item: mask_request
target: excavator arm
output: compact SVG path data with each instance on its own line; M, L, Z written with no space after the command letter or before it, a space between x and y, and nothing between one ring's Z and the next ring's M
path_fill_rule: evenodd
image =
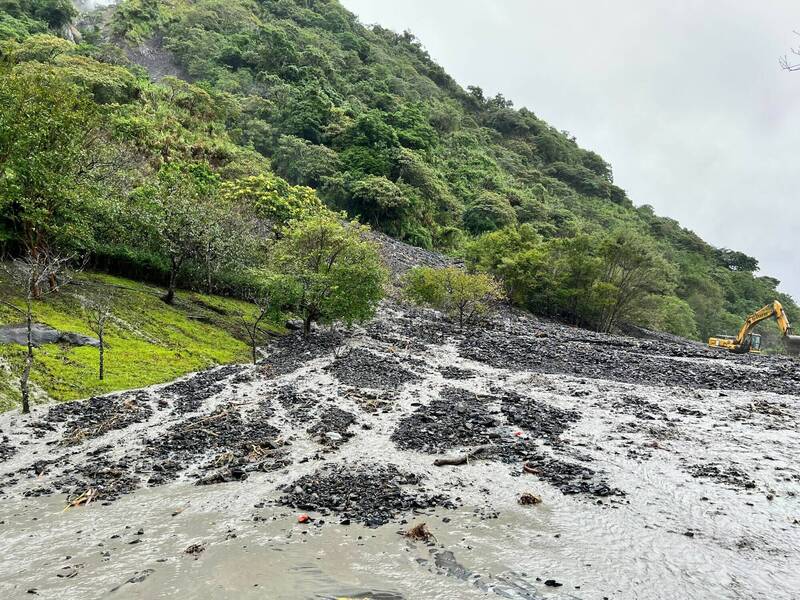
M783 335L791 335L791 328L781 303L776 300L771 304L765 306L748 316L738 333L735 340L737 345L743 345L747 337L759 323L774 316Z
M752 332L757 324L774 316L781 331L787 350L793 353L800 351L800 336L792 335L792 328L781 303L776 300L774 302L765 306L748 316L735 338L715 337L709 339L709 346L725 348L734 352L743 353L749 352L751 348Z

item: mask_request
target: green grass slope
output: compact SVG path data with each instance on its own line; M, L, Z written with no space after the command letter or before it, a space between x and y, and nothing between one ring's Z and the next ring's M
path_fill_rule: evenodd
M256 309L250 304L232 299L180 291L175 306L166 305L160 298L163 290L126 279L97 274L84 274L59 293L45 297L34 305L35 320L63 331L76 332L94 336L84 315L83 305L87 299L98 295L112 299L113 317L106 329L105 380L98 380L98 350L93 347L78 347L56 344L43 345L35 350L35 363L31 379L35 386L58 402L168 381L188 373L214 365L249 361L249 351L239 315L250 315ZM25 348L17 345L0 345L0 411L17 407L20 393L15 385L23 366ZM0 325L20 323L20 315L3 306L0 310ZM22 307L22 302L4 282L0 281L0 293ZM280 329L275 324L266 326L276 333Z

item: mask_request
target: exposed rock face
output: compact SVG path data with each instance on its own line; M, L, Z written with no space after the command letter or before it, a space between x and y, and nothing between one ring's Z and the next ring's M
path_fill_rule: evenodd
M60 343L78 346L91 346L98 347L100 342L96 339L85 335L69 332L61 332L53 328L46 325L35 323L32 327L32 339L33 345L38 346L45 344L51 344ZM25 325L10 325L0 327L0 343L5 344L12 344L27 345L27 329Z

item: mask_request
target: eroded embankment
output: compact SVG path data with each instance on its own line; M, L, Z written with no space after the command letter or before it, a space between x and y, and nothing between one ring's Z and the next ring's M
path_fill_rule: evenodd
M330 597L380 590L387 597L487 597L536 598L544 594L584 597L789 597L800 583L795 567L800 536L796 496L800 488L797 393L800 385L792 361L777 358L727 357L694 345L602 336L508 313L489 328L465 336L435 314L387 304L368 326L350 333L320 332L308 341L291 336L277 342L262 365L222 367L167 385L0 418L0 590L15 595L32 588L45 597L100 597L121 585L115 595L198 591L197 573L222 597ZM437 539L428 545L408 542L394 533L408 522L426 521ZM436 458L462 458L477 447L481 450L458 465L434 466ZM525 492L543 499L539 505L519 505ZM300 513L310 514L309 524L296 523Z

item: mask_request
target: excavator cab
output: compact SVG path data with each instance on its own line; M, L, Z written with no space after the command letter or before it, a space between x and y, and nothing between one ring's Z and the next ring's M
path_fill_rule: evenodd
M761 334L749 334L747 343L749 347L749 352L757 353L761 353Z

